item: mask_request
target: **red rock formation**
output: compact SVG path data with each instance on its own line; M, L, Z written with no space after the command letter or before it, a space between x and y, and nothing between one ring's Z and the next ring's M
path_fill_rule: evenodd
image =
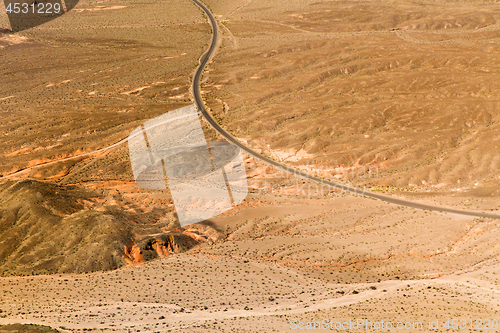
M126 253L122 256L125 261L129 264L139 263L143 262L143 259L142 252L139 247L135 244L131 246L124 246L124 253Z
M160 258L167 256L170 252L168 248L165 245L158 242L154 242L156 243L152 244L153 249L154 249Z

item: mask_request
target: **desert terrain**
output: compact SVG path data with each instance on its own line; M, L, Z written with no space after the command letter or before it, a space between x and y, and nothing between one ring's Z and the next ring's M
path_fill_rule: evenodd
M226 32L221 48L209 69L208 81L204 87L208 105L223 125L233 134L276 159L301 166L308 160L317 167L342 168L335 176L369 184L428 191L478 191L485 195L498 194L500 160L499 154L498 42L499 7L497 3L489 1L399 1L292 1L274 2L272 6L262 1L246 1L230 6L223 1L206 1L220 15L221 31ZM348 169L378 167L379 176L377 181L363 179Z
M469 324L462 331L494 332L492 320L500 320L499 257L500 221L401 207L315 184L271 167L243 153L250 191L243 203L218 217L180 228L169 191L138 189L131 169L126 139L134 128L165 112L193 104L190 88L192 75L210 40L211 28L201 10L188 0L142 2L81 0L72 11L41 26L13 34L3 29L0 38L0 112L2 116L0 153L0 332L28 331L47 332L293 332L295 323L364 321L408 324L407 332L448 331L446 319L464 319ZM219 22L219 46L202 79L202 92L205 103L220 124L245 144L276 160L327 179L408 200L454 208L499 213L500 178L498 86L500 4L490 1L320 1L204 0ZM224 140L201 119L207 141ZM377 332L386 330L362 325L358 328L332 330ZM34 324L42 326L8 326L12 324ZM438 328L428 326L439 319Z
M344 195L332 198L282 197L254 199L252 194L248 202L235 212L212 219L210 228L221 236L218 241L204 242L186 252L171 254L164 258L107 272L24 276L2 278L1 323L33 323L46 325L65 331L97 330L101 331L176 332L290 332L290 320L296 319L303 322L327 319L342 321L367 317L370 321L425 323L436 318L498 318L498 277L500 270L498 259L500 226L497 221L483 221L444 214L422 212Z
M4 133L0 147L1 161L0 174L7 175L15 171L58 158L76 155L111 145L126 137L136 127L146 120L181 106L190 104L190 75L197 65L200 54L208 43L209 25L196 7L185 1L157 1L146 4L108 1L80 1L75 9L57 19L40 26L15 34L4 32L0 38L2 89L0 101L3 122L0 132ZM52 176L64 174L74 163L60 164Z

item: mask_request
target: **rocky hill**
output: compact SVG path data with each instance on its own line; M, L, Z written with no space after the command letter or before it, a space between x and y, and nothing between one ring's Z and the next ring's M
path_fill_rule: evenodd
M123 222L117 213L99 212L85 209L85 203L92 200L96 194L76 188L60 186L33 181L22 181L20 182L8 182L0 185L0 274L62 273L67 272L87 272L113 269L123 265L122 255L123 245L133 241L132 227Z
M115 269L124 265L138 263L167 255L173 252L183 252L202 242L206 241L210 238L203 236L203 230L186 230L182 228L171 230L155 223L142 224L140 214L131 214L114 206L106 206L105 195L94 191L73 186L63 186L31 180L11 181L0 184L0 275L16 275L58 273L80 273Z

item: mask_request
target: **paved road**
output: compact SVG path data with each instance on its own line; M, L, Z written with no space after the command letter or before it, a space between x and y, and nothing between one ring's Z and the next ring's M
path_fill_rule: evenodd
M212 127L229 141L238 146L251 155L269 164L301 177L317 182L321 184L353 193L380 200L393 204L419 209L437 211L470 216L500 219L500 215L482 212L468 211L418 203L365 191L329 181L310 175L298 170L279 163L260 154L248 147L244 145L222 128L213 118L206 109L203 102L200 91L200 79L204 69L215 50L218 37L218 28L216 19L208 9L199 0L193 0L206 14L210 21L213 31L211 44L207 52L201 57L199 65L195 73L192 84L192 88L196 106L206 120L210 123Z

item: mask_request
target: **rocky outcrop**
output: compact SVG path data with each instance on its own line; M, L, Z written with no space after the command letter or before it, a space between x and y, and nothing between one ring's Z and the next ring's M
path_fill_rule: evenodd
M182 230L173 230L163 233L150 236L144 239L139 246L143 254L146 261L156 258L162 258L174 253L184 252L199 244L202 240L191 237L187 235Z
M134 238L134 226L126 223L122 215L117 212L95 211L85 209L85 202L94 200L97 194L77 187L62 186L30 180L24 181L8 181L0 184L0 275L14 275L64 273L80 273L115 269L124 265L122 257L124 244L130 244Z
M153 215L134 213L120 202L114 205L108 204L109 199L105 194L73 186L64 186L32 180L8 181L0 184L0 275L19 275L65 273L80 273L115 269L127 264L132 265L167 256L173 253L185 252L199 244L216 242L224 238L223 234L208 225L198 224L183 228L177 223L165 223L165 219L152 223L148 221L157 221ZM163 209L163 217L167 214ZM146 222L142 223L142 216Z
M135 244L131 246L124 246L124 253L126 253L122 256L126 263L129 264L133 264L142 263L143 261L143 257L141 249Z

